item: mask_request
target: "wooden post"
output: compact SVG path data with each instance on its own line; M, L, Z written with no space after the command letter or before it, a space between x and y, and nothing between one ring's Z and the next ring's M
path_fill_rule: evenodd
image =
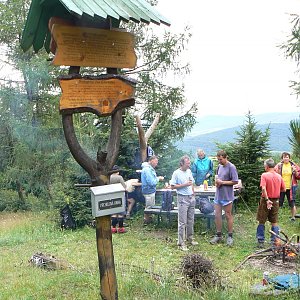
M117 282L115 270L113 250L112 243L111 224L111 220L110 216L104 216L100 217L96 217L96 236L98 256L99 267L100 277L100 284L101 288L100 293L102 299L118 299Z
M107 153L100 150L97 154L97 161L95 161L88 156L81 147L76 137L75 130L74 130L72 114L63 114L62 119L64 132L67 143L72 154L76 161L87 171L91 178L92 186L97 186L107 184L108 182L107 170L111 169L112 166L116 160L119 148L122 123L122 109L121 109L112 114L112 122L111 131L108 143L108 149L111 150ZM100 295L103 300L114 300L118 299L117 280L115 270L113 250L111 228L111 221L110 216L103 216L101 217L96 217L96 238L97 248L100 279ZM78 74L80 70L80 67L70 67L69 74Z

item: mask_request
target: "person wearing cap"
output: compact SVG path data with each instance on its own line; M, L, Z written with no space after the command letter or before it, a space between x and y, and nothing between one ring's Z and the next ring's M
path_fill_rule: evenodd
M125 233L126 231L124 227L124 218L125 212L123 213L111 215L111 223L112 227L111 229L112 233ZM115 164L110 172L111 173L110 178L110 184L114 184L121 183L124 188L126 189L126 185L122 176L119 174L120 170L119 166L116 165ZM117 230L117 226L118 224L118 228Z

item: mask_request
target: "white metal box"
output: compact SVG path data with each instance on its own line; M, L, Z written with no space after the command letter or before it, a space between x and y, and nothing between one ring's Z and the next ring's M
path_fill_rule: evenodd
M114 184L92 187L90 188L91 192L92 214L95 217L103 216L108 215L117 214L125 211L125 190L122 184L118 183Z

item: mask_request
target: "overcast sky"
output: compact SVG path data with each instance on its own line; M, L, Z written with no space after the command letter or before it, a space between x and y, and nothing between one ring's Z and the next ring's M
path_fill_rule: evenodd
M185 55L191 65L192 71L184 80L187 102L197 101L199 110L199 116L215 114L226 115L245 115L249 109L254 114L285 111L284 112L300 111L299 102L289 86L291 80L297 80L296 63L285 58L278 46L286 41L292 27L290 13L300 13L300 0L186 0L182 1L166 0L159 0L158 11L172 22L169 30L176 32L182 32L185 25L189 25L193 35Z

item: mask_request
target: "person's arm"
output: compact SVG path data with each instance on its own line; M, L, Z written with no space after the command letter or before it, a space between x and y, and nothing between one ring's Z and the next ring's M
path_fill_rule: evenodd
M266 202L267 208L267 209L271 209L273 205L272 201L268 198L268 196L267 191L265 186L260 187L262 188L262 195Z
M190 180L186 182L181 184L177 183L177 181L176 174L173 173L170 183L171 185L171 189L176 189L186 187L192 185L193 185L193 180L191 177Z
M195 161L192 165L192 166L191 170L193 178L196 180L197 174L197 167L195 163Z
M280 164L279 162L274 168L274 171L279 174L280 174L280 166L279 168Z
M120 182L126 191L126 183L125 183L123 178L124 177L120 176Z
M293 175L296 180L299 180L300 178L300 168L297 164L293 163L292 167Z
M156 173L154 177L152 171L148 167L145 171L145 175L146 175L145 177L147 185L152 186L154 186L158 183L159 179L156 175Z
M191 179L190 181L188 181L185 183L180 184L176 184L172 185L171 183L171 189L176 189L185 187L190 186L192 185L193 187L193 183Z
M213 172L213 162L211 159L209 162L209 169L207 175L206 173L206 178L208 178L212 176Z
M216 179L218 180L216 181L218 186L225 185L234 185L238 183L238 181L225 181L220 179Z
M176 184L172 185L171 183L171 189L176 189L185 187L192 186L192 190L193 188L193 181L194 183L192 176L191 177L187 182L180 184ZM194 190L193 193L194 195Z

